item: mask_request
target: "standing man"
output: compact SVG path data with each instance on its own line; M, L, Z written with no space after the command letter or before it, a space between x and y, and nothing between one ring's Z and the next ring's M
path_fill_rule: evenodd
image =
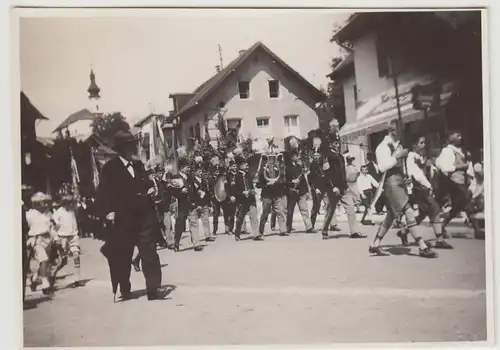
M359 190L357 186L357 180L360 174L353 162L355 158L351 155L348 154L346 157L347 165L345 169L346 178L345 178L347 186L346 190L343 194L340 201L345 210L347 216L350 233L350 238L356 239L357 238L366 238L366 235L359 232L358 226L356 218L356 205L360 200L360 195Z
M322 196L325 194L328 199L327 210L322 231L323 240L328 238L328 229L331 223L337 205L345 192L347 188L344 158L340 153L340 140L337 135L330 135L329 139L324 141L321 146L323 159L321 169L323 174L322 179L324 186L325 192Z
M129 132L119 131L113 139L113 148L119 155L105 163L101 172L96 201L101 213L111 225L105 244L101 250L108 260L112 280L119 285L122 299L126 300L131 297L131 288L130 277L132 257L135 245L137 245L142 261L143 272L146 282L146 287L148 300L160 299L159 289L161 285L162 274L158 255L156 249L156 244L160 229L153 203L150 197L154 190L151 182L148 178L141 162L133 159L137 150L135 137ZM116 289L115 284L113 292L116 296Z
M215 156L210 161L209 171L207 175L211 194L211 198L213 211L213 232L212 236L216 237L218 229L218 220L222 210L224 222L226 227L228 227L228 215L226 207L226 201L222 202L218 201L215 195L215 187L219 179L223 176L225 172L223 167L220 163L219 157Z
M284 167L282 164L276 164L274 170L279 172L279 178L275 180L266 180L264 173L268 161L264 160L262 163L262 168L258 177L258 184L261 189L262 211L259 226L259 231L261 235L263 235L266 223L271 212L272 211L276 212L280 235L281 236L288 236L286 226L286 216L285 212L286 204L286 195Z
M306 233L313 233L317 232L313 229L309 214L307 203L307 196L309 191L306 178L305 170L299 155L298 149L290 152L291 159L289 161L286 168L287 190L288 191L287 198L287 217L286 221L287 229L287 233L290 234L292 230L293 217L296 204L298 204L300 213L301 213L306 229Z
M249 173L249 165L245 158L241 157L237 157L235 160L239 168L235 181L235 185L232 190L231 196L235 197L238 204L236 216L237 216L236 222L235 237L236 241L239 241L241 236L243 224L247 213L249 216L253 240L258 241L263 241L263 233L258 231L258 213L257 209L254 185Z
M186 226L186 218L189 222L189 226L191 239L195 252L199 252L203 250L203 246L201 246L199 236L199 222L196 203L198 192L195 188L194 183L194 177L190 174L191 168L186 159L179 159L179 174L172 177L172 186L173 194L178 200L178 213L175 224L174 247L174 251L179 252L181 238Z
M391 255L380 248L381 241L393 224L394 220L402 214L405 216L408 229L411 234L419 246L419 256L427 258L433 258L438 256L426 243L419 234L416 219L416 214L410 204L403 169L403 162L408 153L408 149L403 149L400 142L400 137L402 125L396 120L391 120L388 125L388 134L378 146L376 150L376 156L378 165L381 172L385 173L385 179L382 185L387 201L388 211L384 220L379 227L373 243L369 248L369 253L381 256Z
M211 194L209 185L207 177L204 173L204 171L201 164L194 170L194 186L196 191L195 194L195 202L197 218L201 219L205 236L205 241L210 242L215 241L215 234L212 234L210 228L209 221L211 198Z
M233 234L234 232L235 218L237 205L238 205L236 196L237 192L236 178L238 170L238 168L234 160L229 160L228 171L226 174L226 180L225 185L227 196L224 211L224 215L226 216L227 220L225 224L226 228L226 234Z
M368 170L367 165L361 165L361 173L357 180L357 185L360 192L361 199L365 209L361 221L362 225L373 225L373 222L371 220L371 203L375 193L376 188L379 186L378 182L369 174ZM370 219L366 220L367 216Z
M450 195L452 207L447 217L444 220L443 225L444 229L460 212L465 211L470 222L473 211L470 194L468 190L469 184L469 178L474 175L471 163L468 160L462 148L462 135L458 132L451 132L448 137L448 145L444 147L436 161L437 167L444 176L445 187ZM474 230L479 230L475 226Z
M327 182L322 168L323 164L322 157L317 148L313 154L310 166L310 171L308 177L309 182L311 189L311 193L313 204L311 212L311 224L314 229L317 217L319 212L324 195L327 189Z

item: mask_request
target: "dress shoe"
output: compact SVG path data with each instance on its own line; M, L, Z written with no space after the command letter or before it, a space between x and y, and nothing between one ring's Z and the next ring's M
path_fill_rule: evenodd
M366 238L367 236L361 233L357 232L356 232L350 235L351 240L352 239L357 239Z
M305 232L308 233L317 233L317 231L313 228L309 229Z
M203 246L196 246L198 247L194 247L194 250L195 252L199 252L203 251Z
M339 232L342 230L337 226L339 225L332 225L330 228L331 231Z
M378 256L388 256L391 254L387 252L386 252L379 247L371 246L369 248L369 252L370 254L374 254Z
M264 239L263 240L263 235L259 235L255 237L252 239L255 241L263 241Z
M178 244L175 244L173 248L174 252L179 252L180 249Z
M419 256L425 258L437 258L438 256L438 254L429 248L425 248L427 249L419 249Z
M132 263L132 267L133 265L134 269L136 272L140 272L141 270L139 260L133 260Z

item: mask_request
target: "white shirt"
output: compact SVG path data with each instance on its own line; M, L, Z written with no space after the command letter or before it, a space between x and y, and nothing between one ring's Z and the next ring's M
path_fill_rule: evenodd
M456 147L450 144L443 148L440 154L436 160L436 165L439 170L441 170L444 174L448 175L456 170L455 164L456 158L455 153L463 155L462 149ZM469 166L467 170L467 175L473 177L474 175L473 167L471 162L469 162Z
M361 173L357 179L357 183L358 189L362 192L366 190L369 190L373 188L377 188L378 186L378 182L369 174L364 175L366 174Z
M409 152L408 156L406 161L407 167L408 176L414 178L414 180L418 182L425 187L431 189L432 187L423 170L420 168L419 163L424 162L423 157L419 154L415 152Z
M388 134L379 145L376 149L376 155L378 167L380 172L384 173L395 166L398 163L396 158L392 157L392 152L389 146L391 145L396 149L399 145L399 141L394 141Z
M50 214L42 213L39 210L31 209L26 212L26 218L29 228L28 236L36 236L48 233L50 233L52 227Z
M67 210L63 207L59 207L61 208L57 209L53 216L54 220L59 227L57 234L60 236L69 236L78 234L78 228L75 214L72 210Z
M121 160L128 171L133 178L135 178L135 172L133 168L132 163L120 156L120 160Z

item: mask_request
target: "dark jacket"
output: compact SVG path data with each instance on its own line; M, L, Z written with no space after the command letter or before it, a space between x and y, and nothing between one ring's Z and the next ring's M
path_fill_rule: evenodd
M190 210L196 206L196 193L195 195L196 190L194 186L194 179L191 175L187 175L185 179L179 174L172 176L172 182L181 178L184 183L183 188L172 188L172 195L177 198L178 202L178 210ZM188 192L183 192L184 187Z
M374 165L371 161L366 164L368 172L377 182L379 182L382 176L377 170Z
M236 180L238 172L235 173L227 172L226 177L226 181L225 186L228 197L236 197L238 194L238 185Z
M96 197L96 205L100 217L104 217L111 212L115 212L115 224L116 232L130 233L136 233L142 222L146 218L152 213L154 213L154 203L147 193L149 189L153 187L153 183L149 180L147 175L141 162L132 162L135 175L133 178L119 157L115 157L107 162L103 167L100 175L100 179Z
M325 155L331 168L325 171L325 176L329 179L333 186L338 188L342 194L345 192L347 188L346 174L345 165L345 161L342 155L337 153L329 152Z
M286 175L285 173L287 184L288 194L302 196L308 192L308 188L304 172L303 165L298 164L291 161L287 164ZM299 184L294 184L292 181L298 178L300 179Z
M249 172L244 172L240 170L236 173L235 180L235 185L234 187L236 200L241 203L241 202L249 200L251 201L255 201L255 190L252 179ZM247 197L242 193L245 191L249 191L249 195Z
M204 207L210 205L212 196L211 191L208 180L204 175L199 181L196 177L193 177L193 183L195 191L194 194L194 202L196 206ZM202 198L200 191L205 193L203 197Z
M263 163L262 167L258 176L258 181L257 186L262 189L261 194L261 198L274 198L283 196L286 192L286 183L285 164L280 164L279 167L280 174L279 178L276 183L272 185L268 185L266 180L264 176L264 172L266 168L267 163Z

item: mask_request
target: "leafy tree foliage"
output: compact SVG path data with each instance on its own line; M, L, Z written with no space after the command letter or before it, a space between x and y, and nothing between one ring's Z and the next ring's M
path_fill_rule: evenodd
M125 131L130 131L130 126L123 115L119 112L108 114L102 114L95 118L91 125L93 132L98 136L105 142L110 141L115 134L120 130Z

